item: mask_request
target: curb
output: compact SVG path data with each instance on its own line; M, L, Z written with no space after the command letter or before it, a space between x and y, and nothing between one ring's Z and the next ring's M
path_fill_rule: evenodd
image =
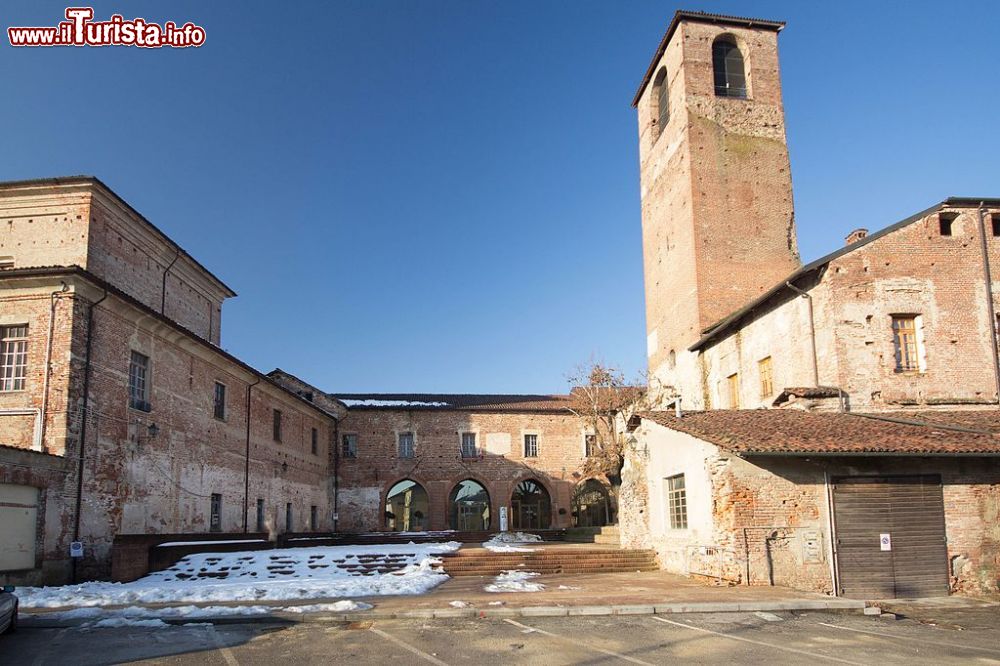
M435 619L592 616L746 612L767 611L800 611L819 610L864 612L865 601L841 599L786 600L785 601L672 603L620 605L505 607L420 609L393 611L376 609L343 613L318 613L308 614L276 613L256 615L228 615L212 617L180 618L176 617L160 618L167 624L176 625L208 623L213 624L280 624L350 622L395 619ZM42 616L20 618L19 626L26 628L61 628L81 626L92 620L47 620ZM157 619L154 617L145 617L141 619Z

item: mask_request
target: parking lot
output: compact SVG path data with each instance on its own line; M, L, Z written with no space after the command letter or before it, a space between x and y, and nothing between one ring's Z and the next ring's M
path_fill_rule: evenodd
M130 627L115 629L24 629L0 640L0 662L23 664L106 664L145 660L169 664L205 664L348 663L356 664L423 663L441 664L484 663L564 664L607 663L661 664L670 661L721 664L756 662L870 664L1000 663L1000 608L991 607L971 610L936 612L934 620L870 618L855 614L825 613L732 613L655 616L547 617L510 619L396 620L352 623L240 624L181 626L157 629Z

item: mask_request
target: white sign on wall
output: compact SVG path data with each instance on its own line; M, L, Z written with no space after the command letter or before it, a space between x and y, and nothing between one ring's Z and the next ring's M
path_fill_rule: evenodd
M75 541L70 543L70 557L75 558L82 558L84 555L84 549L83 542Z
M505 506L501 506L499 509L499 515L500 531L504 532L508 531L508 508Z
M881 533L880 536L880 547L881 551L891 551L891 537L889 533Z

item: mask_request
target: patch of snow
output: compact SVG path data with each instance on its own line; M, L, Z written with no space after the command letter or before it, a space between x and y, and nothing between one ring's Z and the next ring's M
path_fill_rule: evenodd
M540 536L533 534L521 532L502 532L493 536L486 542L481 543L483 547L493 552L533 552L540 549L524 547L520 544L537 543L542 541Z
M263 539L244 539L240 540L225 540L203 541L171 542L167 542L159 544L155 547L183 546L204 545L234 544L247 543L262 543L267 541Z
M494 606L501 606L505 604L505 602L503 601L492 601L487 603L489 604L487 605Z
M298 613L331 612L342 612L366 610L371 609L373 605L349 600L342 600L332 603L291 606L280 609L285 612Z
M468 608L472 605L467 602L459 600L455 600L455 601L448 602L450 606L456 608Z
M446 407L450 404L445 402L431 401L433 402L421 401L397 400L371 399L339 399L348 407Z
M575 586L559 585L557 589L560 590L579 590L583 588Z
M494 593L509 592L537 592L545 590L545 584L528 582L529 579L540 575L539 573L523 571L509 570L503 572L494 579L494 583L485 586L485 591Z
M436 555L457 550L461 546L459 542L318 547L193 554L182 559L173 566L130 583L93 582L55 587L25 587L17 589L22 608L84 607L141 604L195 602L245 601L250 602L425 593L449 578L440 568L441 561ZM367 570L365 566L379 566L385 573Z

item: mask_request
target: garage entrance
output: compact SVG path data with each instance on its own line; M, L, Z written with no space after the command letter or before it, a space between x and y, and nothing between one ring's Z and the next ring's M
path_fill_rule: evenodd
M837 560L841 592L844 596L871 599L943 596L949 593L943 495L940 475L882 477L846 477L833 479L834 517L837 541Z
M0 572L33 569L36 565L36 545L38 506L38 488L20 485L0 483L0 559Z

